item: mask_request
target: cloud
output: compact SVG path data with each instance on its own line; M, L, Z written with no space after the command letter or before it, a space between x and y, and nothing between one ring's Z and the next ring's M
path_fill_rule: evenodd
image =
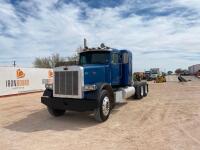
M141 54L145 55L154 54L158 54L162 53L167 54L173 54L171 53L177 54L181 52L177 50L149 50L147 51L142 51Z
M193 63L198 63L198 53L200 50L200 1L198 0L148 0L113 0L109 1L101 0L100 1L86 0L81 1L77 0L54 0L44 1L36 0L26 1L14 0L10 1L6 0L0 0L0 47L1 57L10 60L14 58L23 66L31 66L32 62L36 56L47 56L53 53L59 53L63 56L69 56L73 54L75 49L82 45L83 38L86 37L90 46L97 46L102 42L109 46L116 48L125 48L133 51L134 59L134 70L140 70L147 69L151 67L158 67L170 69L175 69L175 67L186 67ZM187 56L191 54L190 59L181 56Z

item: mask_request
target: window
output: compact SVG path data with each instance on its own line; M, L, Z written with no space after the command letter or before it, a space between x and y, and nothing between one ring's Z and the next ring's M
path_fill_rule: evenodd
M91 58L91 62L94 64L104 64L108 62L108 60L105 54L93 54Z
M80 56L80 65L93 64L108 64L109 62L109 53L107 52L100 52L96 51L98 52L89 52L81 53Z
M112 64L116 64L119 63L119 55L117 53L113 53L112 56Z
M128 64L129 58L128 53L124 53L123 56L123 64Z

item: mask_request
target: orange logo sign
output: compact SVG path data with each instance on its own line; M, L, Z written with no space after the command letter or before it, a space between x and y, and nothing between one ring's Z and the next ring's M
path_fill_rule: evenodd
M53 76L53 72L54 71L50 70L48 72L48 78L52 78Z
M25 77L25 74L22 70L18 69L17 68L16 75L18 79L21 78Z

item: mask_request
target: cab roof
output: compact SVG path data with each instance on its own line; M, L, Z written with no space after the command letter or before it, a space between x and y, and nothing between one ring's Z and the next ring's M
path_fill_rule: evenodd
M80 53L94 52L117 52L117 53L125 51L123 52L131 52L129 51L124 49L122 50L117 49L113 48L105 48L107 49L103 48L105 49L99 48L88 48L86 49L82 49L84 50L79 53L82 54Z

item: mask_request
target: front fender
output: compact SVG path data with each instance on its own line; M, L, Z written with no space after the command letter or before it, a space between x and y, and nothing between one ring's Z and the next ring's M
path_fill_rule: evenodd
M111 95L113 103L114 101L114 93L112 88L111 85L110 85L107 83L97 83L96 86L97 86L97 90L93 91L84 92L84 97L85 99L94 100L98 100L98 102L100 98L100 94L102 90L107 90Z
M107 83L100 83L97 85L98 89L98 104L100 104L99 99L100 101L100 94L102 90L107 90L109 93L111 97L111 100L113 107L115 103L114 93L111 85Z

